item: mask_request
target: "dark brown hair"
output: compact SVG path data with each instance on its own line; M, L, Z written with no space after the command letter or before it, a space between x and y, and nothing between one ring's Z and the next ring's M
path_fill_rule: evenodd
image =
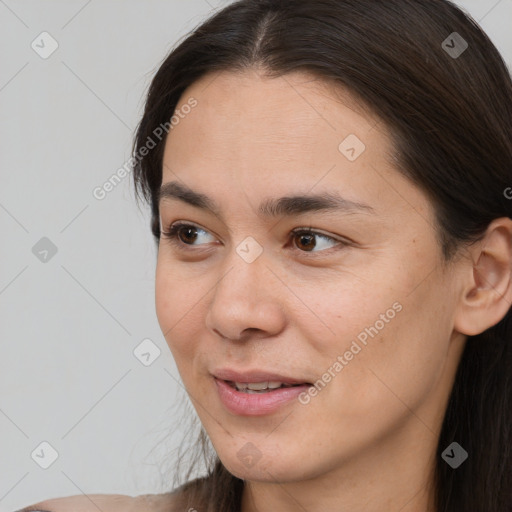
M348 91L380 118L392 137L397 168L428 196L435 208L438 234L445 260L449 262L458 247L480 240L492 219L512 216L512 203L503 193L512 183L512 84L510 74L499 52L475 21L447 0L240 0L217 12L178 44L161 65L150 86L144 112L134 140L134 180L137 193L150 203L152 210L151 228L157 244L160 238L158 192L162 179L163 137L147 155L140 154L157 127L169 121L184 90L207 73L219 71L241 72L256 66L273 78L295 71L305 71ZM456 376L439 439L435 481L437 512L512 512L512 327L510 309L501 322L479 335L469 337ZM216 456L206 478L193 480L180 489L190 491L188 505L204 512L239 512L243 481L228 473ZM455 440L470 454L467 462L453 470L440 455Z

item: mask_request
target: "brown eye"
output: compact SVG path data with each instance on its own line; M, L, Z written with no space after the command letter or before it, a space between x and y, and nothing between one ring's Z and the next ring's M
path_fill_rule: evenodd
M293 237L295 240L295 246L302 252L309 252L313 253L324 252L337 245L342 247L349 244L342 241L321 233L314 231L309 228L300 228L292 232ZM331 247L327 246L331 243Z
M316 245L315 236L316 235L303 233L304 234L298 233L300 234L295 234L297 241L297 245L299 248L303 248L304 250L309 251L315 248Z
M197 238L197 229L192 226L178 226L176 233L178 238L182 241L187 244L192 244Z
M204 243L195 243L202 235L211 236L207 231L197 226L186 223L174 223L169 227L167 231L162 231L161 236L177 247L185 250L189 249L193 250L198 246L207 245Z

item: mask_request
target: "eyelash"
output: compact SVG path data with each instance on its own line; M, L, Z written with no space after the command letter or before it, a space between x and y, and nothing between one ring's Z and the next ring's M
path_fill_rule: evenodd
M176 222L169 227L167 231L162 231L161 236L170 242L174 246L181 250L190 251L197 251L201 249L194 249L192 245L181 242L178 237L181 228L192 228L199 231L209 232L193 224L188 223ZM329 253L334 250L339 250L349 246L351 242L337 239L314 230L310 227L305 227L301 228L297 228L291 231L292 237L302 235L315 235L338 243L338 247L333 247L316 252L304 251L299 251L306 254L310 253L314 257L318 255L318 254Z

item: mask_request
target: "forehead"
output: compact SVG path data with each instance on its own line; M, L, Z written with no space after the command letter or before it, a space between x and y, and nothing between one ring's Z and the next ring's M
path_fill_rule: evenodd
M209 169L216 162L229 161L241 168L249 165L254 169L259 161L273 162L283 168L287 164L298 163L306 168L323 166L325 161L331 161L333 165L340 157L340 143L349 137L361 140L366 148L374 148L384 160L389 156L391 147L385 128L370 111L342 89L306 73L294 73L275 78L268 78L260 71L248 70L242 73L225 72L208 74L190 86L182 95L176 109L178 114L192 97L198 104L186 115L180 114L179 123L172 128L166 142L164 162L176 165L193 163L198 166L201 161L209 161ZM322 163L318 162L318 156L322 154Z
M216 197L219 204L238 212L243 211L245 203L258 204L258 198L284 196L298 193L336 191L349 200L370 204L381 216L420 213L422 223L431 215L431 206L422 192L397 171L388 130L371 112L343 90L309 75L301 73L288 74L278 78L269 78L254 70L241 73L212 73L197 81L182 94L175 112L184 112L167 137L164 154L162 183L179 180L198 192ZM192 97L198 104L191 110L182 108ZM356 149L356 158L347 158L347 149Z

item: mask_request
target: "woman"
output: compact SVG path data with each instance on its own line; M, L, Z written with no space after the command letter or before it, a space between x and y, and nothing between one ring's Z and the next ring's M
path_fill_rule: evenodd
M296 511L504 512L512 510L511 406L512 357L510 311L512 296L512 81L500 54L476 23L446 0L242 0L223 9L188 36L165 60L151 84L134 145L134 185L152 207L152 230L157 244L156 305L158 319L188 393L216 455L206 477L183 482L171 494L124 499L123 510ZM51 512L77 509L70 499L38 504ZM116 510L113 497L101 509ZM97 509L82 498L83 510Z

